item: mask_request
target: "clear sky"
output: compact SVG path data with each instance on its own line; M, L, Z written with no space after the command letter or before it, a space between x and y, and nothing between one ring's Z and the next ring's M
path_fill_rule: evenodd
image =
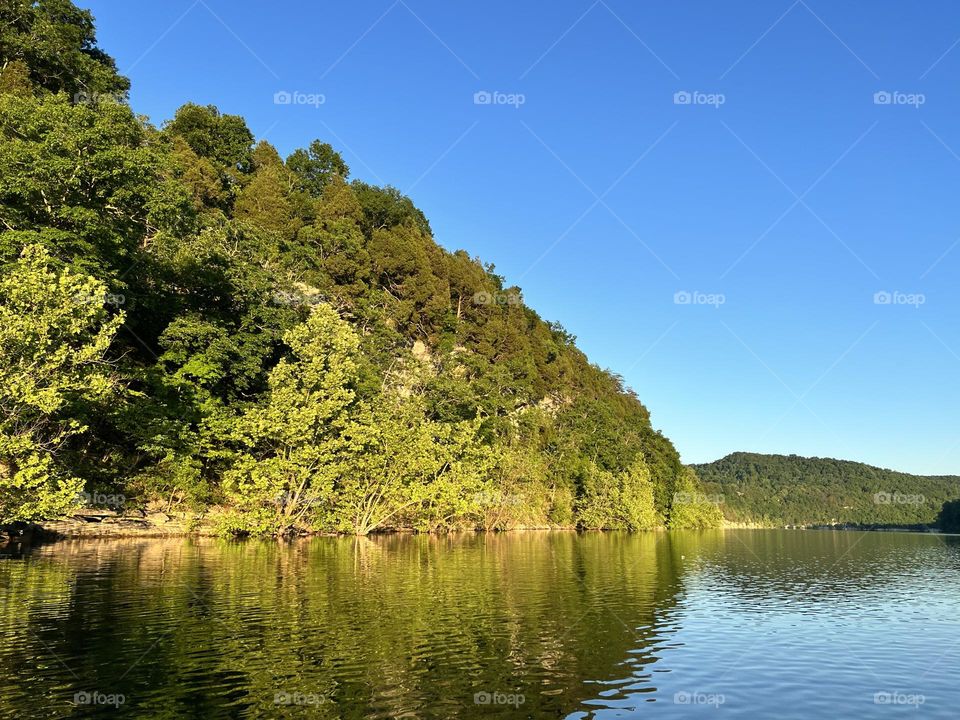
M563 323L594 362L623 375L688 462L710 461L736 450L841 457L917 473L960 473L960 201L960 4L942 0L913 4L897 0L839 3L811 0L653 2L554 0L550 2L403 0L339 3L236 0L77 0L96 14L101 44L133 82L132 105L159 125L187 100L245 116L252 131L286 154L318 137L340 149L355 177L404 189L426 213L440 243L490 261L543 317ZM296 93L289 104L274 102L281 91Z

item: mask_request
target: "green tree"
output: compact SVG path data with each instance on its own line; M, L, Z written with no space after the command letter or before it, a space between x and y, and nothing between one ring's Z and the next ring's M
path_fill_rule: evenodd
M624 527L617 516L619 500L619 484L616 475L591 463L581 473L582 493L577 503L576 514L579 526L589 529L611 529Z
M430 226L425 216L413 203L410 199L395 188L388 186L382 188L370 185L355 179L352 185L364 211L364 231L369 234L375 229L383 229L413 222L426 236L431 234Z
M692 469L686 468L677 485L670 512L669 525L670 529L706 529L718 527L722 524L723 517L718 505L720 498L714 498L706 495L702 489L695 473Z
M106 286L92 278L53 268L49 254L40 246L29 246L11 271L0 277L0 370L5 379L0 385L0 521L26 521L54 517L69 509L84 484L62 461L66 443L87 429L76 417L76 405L101 402L117 390L116 374L105 358L112 339L123 320L122 312L111 318L104 308Z
M467 515L473 508L472 499L482 487L484 463L479 461L475 447L476 427L473 423L452 424L430 421L424 416L422 406L415 397L384 393L345 429L349 445L347 467L335 484L332 529L362 536L386 527L401 527L422 524L427 529L438 529L452 525L458 516Z
M938 529L942 532L956 533L960 531L960 500L953 500L944 503L938 515L936 523Z
M330 144L315 139L307 149L297 149L287 158L286 167L296 175L298 188L315 197L320 197L328 183L336 176L346 181L349 175L349 168L340 155L333 148Z
M654 489L650 469L641 455L620 476L620 514L627 528L633 530L648 530L663 525L662 520L656 509L654 499Z
M7 262L15 258L26 244L42 244L59 260L102 278L123 276L136 260L139 251L162 229L176 223L185 202L184 194L166 183L156 172L161 161L149 143L149 132L127 106L118 104L71 105L63 95L34 98L0 93L0 226L4 231L0 239L0 257Z
M89 11L81 10L68 0L1 0L0 5L0 68L5 72L10 65L18 62L27 68L34 84L50 92L63 92L72 97L87 99L100 94L110 94L124 99L129 88L129 81L117 73L114 60L97 47L93 19Z
M345 436L356 397L354 388L358 377L358 337L331 307L322 304L315 307L307 321L289 331L283 338L290 349L290 356L282 359L270 373L266 401L247 409L236 422L234 434L241 448L225 478L226 489L241 514L234 527L238 530L281 533L293 527L319 506L328 501L334 482L344 471L344 459L348 450Z
M649 469L642 457L638 457L625 471L616 474L593 466L588 469L583 484L583 494L578 503L578 518L581 526L592 529L617 529L646 530L655 528L662 524L655 508L652 482Z
M4 65L0 73L0 93L6 93L24 96L29 96L33 94L34 87L30 78L29 67L21 60L12 60Z
M213 105L203 106L188 102L177 110L174 118L165 126L164 131L169 135L182 137L199 156L211 159L222 167L240 170L249 170L252 160L252 146L254 138L242 116L223 114Z

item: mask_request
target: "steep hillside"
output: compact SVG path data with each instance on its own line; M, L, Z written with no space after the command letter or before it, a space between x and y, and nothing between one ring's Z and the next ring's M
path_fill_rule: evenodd
M159 129L135 114L126 101L127 82L95 41L92 18L69 3L13 0L2 5L0 97L0 361L4 375L20 379L0 392L0 520L28 520L66 512L78 497L123 497L128 505L162 500L171 507L225 507L225 530L241 533L312 529L362 533L397 526L436 530L468 526L492 528L549 524L609 527L694 526L716 522L715 508L697 502L696 483L669 440L653 429L647 410L619 377L590 363L561 325L542 320L489 264L439 246L423 213L399 191L351 179L346 161L329 145L318 140L284 158L267 142L256 143L243 118L189 102ZM673 512L676 497L685 499L683 512Z

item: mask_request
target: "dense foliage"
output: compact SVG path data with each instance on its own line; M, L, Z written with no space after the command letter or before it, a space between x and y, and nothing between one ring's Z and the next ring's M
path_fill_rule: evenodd
M937 518L937 527L943 532L956 533L960 533L960 499L945 502L941 508Z
M933 525L944 502L960 495L960 476L917 476L853 462L830 459L744 453L735 453L712 463L694 466L708 494L722 495L725 519L735 522L780 525L854 524L861 525Z
M543 321L500 276L464 251L448 252L435 243L427 219L404 194L349 178L349 167L330 145L316 141L284 160L270 144L255 142L243 119L204 105L186 104L159 130L126 105L127 82L95 43L92 19L67 0L0 0L0 303L0 371L13 381L0 405L0 521L38 519L65 511L76 491L121 492L135 504L156 500L198 511L219 506L219 522L226 531L274 533L303 528L365 534L388 526L431 530L577 524L592 528L700 527L718 522L715 505L673 501L679 491L689 500L696 485L668 440L653 429L646 409L618 377L591 364L562 327Z

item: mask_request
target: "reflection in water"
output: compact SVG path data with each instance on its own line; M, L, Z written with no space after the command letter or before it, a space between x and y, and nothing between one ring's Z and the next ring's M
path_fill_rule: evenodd
M393 535L362 539L320 538L289 543L194 540L109 540L65 542L0 555L0 717L244 718L249 717L388 718L506 717L554 718L739 715L746 717L879 716L916 708L923 717L949 717L959 698L951 680L958 668L958 624L960 549L953 539L903 534L764 531L584 535L540 532L442 537ZM885 691L894 699L922 694L908 709L874 698Z

